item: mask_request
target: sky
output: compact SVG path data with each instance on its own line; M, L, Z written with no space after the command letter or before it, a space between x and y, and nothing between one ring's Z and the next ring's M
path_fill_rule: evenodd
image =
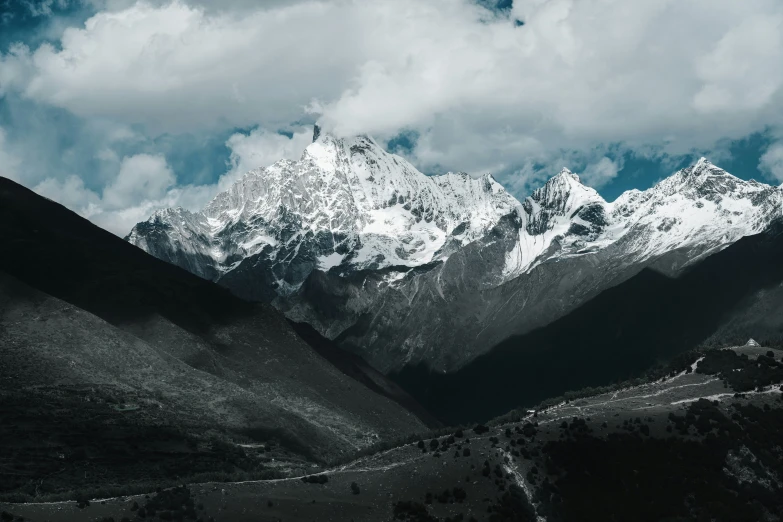
M783 2L775 0L283 0L0 0L0 174L63 204L120 236L157 209L175 205L197 210L244 172L285 158L297 159L311 140L313 123L338 136L367 134L429 175L461 170L476 175L489 172L520 200L566 166L610 201L629 188L644 189L703 156L737 176L779 185L783 180Z

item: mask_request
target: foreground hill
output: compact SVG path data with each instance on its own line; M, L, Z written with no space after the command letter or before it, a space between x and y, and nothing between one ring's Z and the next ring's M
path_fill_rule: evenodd
M709 520L720 522L778 520L783 514L783 462L779 453L783 443L783 372L782 351L750 345L692 355L660 379L570 401L551 401L530 414L511 414L492 423L401 446L302 477L231 484L201 483L148 496L140 495L91 502L88 508L74 503L0 505L0 509L29 520L71 521L152 517L175 520L195 518L237 522L265 520L318 521L522 521L571 522Z
M118 487L180 479L200 473L266 475L284 473L426 428L421 420L388 397L405 398L398 388L356 362L329 351L329 346L312 347L299 336L283 316L268 305L248 304L216 285L156 259L58 205L0 177L0 239L7 254L0 257L0 442L3 450L0 492L36 495L92 487Z

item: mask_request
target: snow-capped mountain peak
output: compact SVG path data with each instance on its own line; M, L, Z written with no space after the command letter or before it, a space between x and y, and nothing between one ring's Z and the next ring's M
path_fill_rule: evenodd
M402 157L390 153L369 136L338 138L315 127L313 142L304 150L299 161L284 160L249 172L226 191L216 196L202 212L194 213L181 209L159 211L131 232L129 240L149 250L152 234L159 245L163 236L171 248L212 267L195 271L220 277L238 268L245 260L259 255L276 268L274 279L279 291L294 291L311 270L339 268L341 272L397 266L413 267L447 258L452 252L486 235L505 215L517 215L519 238L506 253L501 281L525 272L547 259L583 255L600 250L622 239L638 246L632 256L648 260L677 247L710 243L709 252L764 227L769 215L780 211L780 189L734 177L702 157L695 165L681 170L646 191L630 190L610 204L569 169L563 169L520 203L487 173L476 179L462 172L426 177Z
M603 198L593 189L581 183L579 176L564 168L562 171L548 180L544 186L534 191L523 203L523 210L527 214L526 225L527 234L538 235L551 231L556 228L568 228L574 213L584 206L596 204L605 205Z
M391 266L414 267L447 257L454 250L486 234L502 216L514 213L520 203L489 175L475 178L462 173L426 177L402 157L387 152L369 136L338 138L315 127L313 142L306 147L299 161L282 161L250 171L226 191L218 195L200 213L156 213L150 220L166 221L173 248L180 249L183 242L200 259L210 259L219 277L236 269L246 260L260 255L271 266L276 287L283 293L295 290L313 269L327 270L339 266L341 270L376 269ZM139 233L150 228L141 224L130 234L129 240L147 249L150 245Z
M545 260L592 253L614 244L621 240L631 246L627 255L637 262L647 262L675 249L696 248L701 252L687 262L692 262L726 246L743 236L760 232L775 217L781 215L782 192L777 188L754 181L745 181L730 174L702 157L696 164L681 170L645 191L633 189L624 193L611 203L607 203L595 190L582 184L577 176L565 168L523 202L525 230L520 236L518 248L507 257L505 271L509 274L524 273Z
M567 168L563 167L559 173L551 178L549 180L564 180L562 181L569 180L581 184L581 180L579 176Z

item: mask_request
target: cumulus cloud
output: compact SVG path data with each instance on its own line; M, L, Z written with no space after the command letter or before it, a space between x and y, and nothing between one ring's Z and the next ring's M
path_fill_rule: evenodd
M340 27L340 18L351 14L325 4L308 2L282 8L246 13L224 12L209 14L204 10L176 1L161 6L140 2L124 10L101 12L89 19L83 28L68 28L62 35L60 49L47 43L34 50L18 48L0 63L0 78L9 77L0 88L17 85L28 98L65 108L82 117L106 117L130 123L144 124L153 132L180 132L219 126L247 127L261 122L279 127L300 118L304 107L315 94L335 97L350 76L358 50L349 32L334 32L325 28Z
M607 157L603 157L598 161L587 166L582 173L581 178L586 184L595 188L601 188L617 177L618 173L622 166L620 161L614 161Z
M509 17L491 12L470 0L400 0L274 3L255 8L240 0L220 8L205 0L189 5L181 1L120 3L90 18L83 27L65 30L59 49L49 45L5 56L0 69L0 78L13 77L26 96L89 117L109 117L128 123L140 123L160 132L227 125L278 128L302 117L306 107L319 113L323 125L339 134L371 133L383 140L403 128L419 130L423 138L412 157L423 165L467 170L519 165L532 153L542 160L555 149L589 147L599 142L662 143L673 153L711 145L716 139L742 136L767 124L777 124L781 115L783 4L776 0L695 0L688 2L641 0L631 3L618 0L517 0ZM486 135L498 140L487 147L471 147L472 141L487 145ZM515 27L514 18L525 20L524 27Z
M103 201L109 208L125 208L139 201L160 199L176 181L174 174L168 165L165 158L161 155L138 154L123 159L117 177L103 190Z
M783 182L783 143L779 142L770 146L760 159L759 166L759 170L774 179L780 182Z
M310 134L298 128L292 140L271 131L314 117L336 134L368 133L386 141L402 130L414 131L419 138L407 156L425 172L456 170L493 173L520 196L534 180L560 167L563 154L585 166L584 179L598 188L616 178L620 165L591 151L609 144L674 157L781 124L783 115L783 3L778 0L634 0L515 0L510 12L496 13L471 0L361 0L273 2L198 0L88 0L100 10L81 27L66 28L58 45L16 46L0 56L0 94L9 93L92 120L109 121L124 128L141 128L150 135L259 127L230 139L233 155L221 187L249 168L285 157L297 157ZM119 185L116 200L108 184L100 199L104 206L162 200L176 188L152 184L142 175L138 192ZM166 185L171 177L154 178Z
M234 133L225 144L231 149L231 164L228 170L216 183L200 185L184 184L177 185L176 177L164 155L143 153L125 157L118 161L116 154L112 149L102 149L98 154L104 156L104 160L119 163L118 171L115 177L104 186L103 193L87 188L80 177L73 175L60 179L53 177L47 178L35 185L33 190L68 207L97 224L120 236L126 235L136 223L146 220L156 210L179 206L194 211L200 210L220 191L225 190L244 173L254 168L268 166L281 159L298 159L312 138L312 128L300 127L289 136L256 128L248 133ZM3 170L2 133L0 128L0 174Z
M83 215L100 226L120 236L128 234L134 225L149 218L152 213L160 209L174 207L182 207L192 211L197 211L204 207L215 194L215 185L196 186L192 185L181 185L168 190L157 199L146 199L138 200L129 206L113 209L105 205L88 206Z
M76 176L72 175L63 180L58 180L54 178L47 178L35 186L33 190L41 195L58 202L84 215L89 215L95 212L97 206L100 202L100 198L98 194L86 188L82 179Z
M768 17L762 14L747 16L724 34L709 53L697 59L696 71L703 84L693 101L696 109L703 112L727 112L732 113L757 110L767 105L783 83L783 68L772 64L783 63L783 23L779 12L777 16Z
M297 160L304 150L311 142L313 134L313 127L300 127L289 136L259 128L254 129L249 134L235 133L229 138L226 144L231 150L231 168L219 181L218 186L219 190L226 190L231 184L248 171L256 168L269 166L281 159Z
M216 186L199 186L187 185L174 187L176 180L164 157L159 155L140 154L123 158L116 178L105 187L101 195L86 187L82 179L74 175L69 176L62 180L54 178L47 178L36 185L33 190L40 194L64 205L117 235L125 236L135 224L148 218L151 213L162 208L182 206L191 210L197 210L203 207L215 193Z
M65 30L60 49L45 45L16 60L27 62L32 76L24 91L31 97L68 108L82 115L106 115L158 125L169 130L186 125L209 125L221 119L237 125L295 120L313 97L319 101L325 123L342 133L391 134L403 126L428 126L437 115L446 113L495 122L495 128L515 121L519 133L539 128L577 137L587 132L604 136L656 138L662 124L673 133L693 126L693 116L717 113L729 106L755 117L781 87L783 48L780 44L783 6L775 0L663 2L648 0L629 3L618 0L524 0L515 2L513 14L526 22L522 28L468 0L437 0L430 2L381 0L377 2L304 2L260 8L249 13L213 12L178 1L165 4L135 3L120 11L101 12L88 20L83 28Z

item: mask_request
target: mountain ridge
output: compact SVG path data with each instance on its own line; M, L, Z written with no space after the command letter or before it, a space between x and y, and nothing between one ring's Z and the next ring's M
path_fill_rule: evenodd
M703 343L720 347L755 338L767 346L781 346L783 342L783 321L779 320L783 299L783 270L777 261L783 253L783 217L775 221L762 233L745 237L673 278L648 267L621 283L605 290L561 318L520 335L511 336L458 370L444 375L430 370L423 364L407 367L391 376L429 409L440 413L448 422L453 424L485 420L488 412L499 415L516 406L532 406L547 397L560 395L568 389L602 386L621 380L637 377L649 369Z
M219 283L245 298L271 302L294 321L307 323L385 372L425 360L438 370L453 371L508 337L555 320L603 290L650 266L672 275L748 235L758 233L783 212L783 190L754 181L743 181L702 159L644 191L630 190L609 203L566 168L520 203L489 175L476 179L461 173L426 177L405 160L383 150L371 137L337 138L315 131L315 139L298 162L286 160L249 172L229 190L217 196L201 213L161 211L135 227L126 239L158 257ZM530 311L539 299L547 299L546 312ZM548 296L531 281L534 273L547 288ZM563 262L573 274L563 275Z

